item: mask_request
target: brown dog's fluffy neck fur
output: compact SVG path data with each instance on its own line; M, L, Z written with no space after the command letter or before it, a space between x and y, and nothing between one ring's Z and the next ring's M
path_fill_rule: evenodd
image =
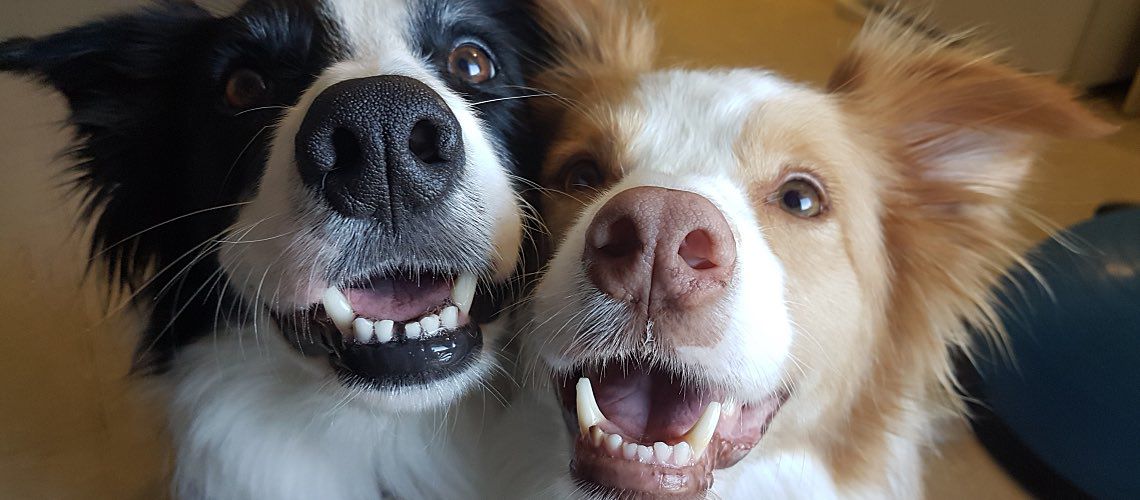
M787 303L799 331L791 355L804 373L790 384L798 387L752 455L807 450L821 460L840 495L913 497L921 494L921 449L930 440L936 418L960 414L950 353L971 348L970 327L1000 336L991 290L1019 258L1027 242L1017 232L1018 193L1030 171L1041 137L1096 137L1114 130L1076 103L1074 93L1047 78L1020 73L955 37L937 38L909 27L895 15L870 21L838 65L824 92L789 85L790 98L763 104L745 124L733 146L743 169L778 148L804 148L803 156L834 166L835 185L827 186L837 210L827 216L841 243L829 254L798 251L818 241L766 214L760 204L771 188L762 182L748 188L769 244L790 271L789 296L819 298L808 288L824 289L855 314L824 314L808 300ZM556 48L556 67L539 76L533 85L560 97L533 103L549 148L543 164L542 187L557 191L560 168L584 149L609 167L603 188L615 185L637 161L624 146L639 117L617 111L632 98L642 79L656 74L654 29L643 10L625 0L547 0L539 3ZM541 202L553 242L560 245L590 199L554 193ZM835 331L845 336L819 338Z

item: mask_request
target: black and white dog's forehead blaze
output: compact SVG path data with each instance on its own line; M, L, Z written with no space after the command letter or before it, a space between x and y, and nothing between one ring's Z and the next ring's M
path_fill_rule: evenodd
M216 253L218 241L237 221L241 208L255 195L266 166L277 124L326 70L343 61L366 59L375 51L400 50L418 61L456 94L474 102L488 102L476 108L490 140L510 151L521 101L501 98L521 95L530 56L522 52L538 39L530 21L528 0L250 0L229 16L218 17L188 1L165 2L39 38L16 38L0 42L0 71L24 74L58 90L67 100L76 137L73 170L85 217L93 222L91 254L105 261L111 282L135 294L135 302L150 312L150 322L140 342L137 368L145 371L164 370L176 350L210 332L221 317L250 308L226 285ZM475 86L448 73L448 53L465 41L477 43L494 59L496 78ZM245 98L256 105L236 106L232 97Z

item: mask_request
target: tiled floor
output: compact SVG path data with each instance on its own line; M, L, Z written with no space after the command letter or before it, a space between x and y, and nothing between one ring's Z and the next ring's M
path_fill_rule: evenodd
M5 322L0 331L0 498L45 499L97 498L142 499L159 497L167 454L158 417L136 398L136 386L125 381L132 318L120 312L121 297L107 303L103 289L94 278L79 286L86 263L82 231L74 226L75 203L61 201L58 152L65 146L59 123L63 116L62 99L5 75L0 78L0 313ZM692 66L764 65L806 82L821 82L857 27L836 16L833 0L720 0L716 2L657 0L652 4L663 25L661 40L667 60ZM1107 200L1140 200L1140 120L1115 117L1110 103L1096 102L1098 109L1124 126L1119 134L1104 141L1054 144L1042 163L1041 175L1030 192L1030 207L1054 223L1065 226L1088 216L1096 205ZM930 464L928 486L932 498L1023 498L968 435L959 432L950 437ZM102 12L138 3L134 0L6 0L0 10L0 36L43 33Z

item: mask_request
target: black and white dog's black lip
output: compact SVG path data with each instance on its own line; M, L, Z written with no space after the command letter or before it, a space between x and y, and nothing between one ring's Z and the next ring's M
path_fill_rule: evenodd
M475 273L454 271L418 272L403 270L371 274L325 290L321 301L303 309L284 312L270 310L271 316L290 345L301 354L310 357L327 356L331 367L343 384L349 387L382 390L429 384L467 372L483 355L484 338L480 325L494 320L501 306L495 298L502 296L500 287L490 286L476 294L477 280Z
M406 386L426 385L464 372L474 364L482 354L483 342L482 330L475 321L429 338L410 339L403 333L391 341L383 343L362 343L341 333L320 305L284 317L273 315L286 337L294 347L303 352L318 346L327 353L329 363L346 386L380 390Z

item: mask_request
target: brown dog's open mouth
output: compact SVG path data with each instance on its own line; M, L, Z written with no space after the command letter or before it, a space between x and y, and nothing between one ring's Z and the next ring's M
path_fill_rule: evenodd
M575 478L591 486L634 495L697 495L711 487L713 470L730 467L742 459L760 440L772 419L787 398L786 392L779 391L754 404L741 404L726 395L725 391L684 381L679 374L651 367L614 362L602 370L580 372L562 380L560 393L567 425L576 437L571 471Z

